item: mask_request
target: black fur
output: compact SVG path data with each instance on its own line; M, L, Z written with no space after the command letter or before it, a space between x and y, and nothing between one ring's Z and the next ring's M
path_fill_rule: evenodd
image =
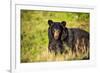
M56 55L58 52L62 54L64 50L63 45L63 43L61 39L64 25L65 25L64 21L62 22L54 22L51 20L48 21L49 26L48 31L49 44L48 48L51 53L51 51L55 52ZM60 37L56 40L54 37L53 31L54 29L58 29L60 32L59 36L57 37Z
M64 36L62 41L65 42L68 47L72 48L72 52L76 52L78 48L79 51L79 47L82 42L82 39L84 39L83 43L84 43L82 47L85 46L86 48L85 47L86 50L89 49L89 33L81 29L77 28L69 28L65 31L69 31L67 33L67 37L66 35ZM79 41L78 45L77 42L77 41ZM78 47L76 47L77 44ZM63 35L64 35L64 34L63 33Z

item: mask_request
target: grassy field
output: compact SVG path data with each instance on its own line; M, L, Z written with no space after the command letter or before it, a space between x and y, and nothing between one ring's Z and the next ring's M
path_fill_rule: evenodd
M24 63L31 62L35 62L52 61L61 61L66 60L64 61L69 60L79 60L83 58L85 56L87 56L87 52L86 54L79 54L79 56L75 57L76 56L72 55L70 48L66 47L67 48L69 52L66 54L60 55L59 53L56 57L54 54L55 53L49 53L48 50L48 26L49 28L48 24L48 20L50 19L54 21L66 21L67 23L66 27L70 28L74 28L75 27L80 28L89 32L89 20L90 16L89 13L69 12L58 12L42 11L26 10L21 10L21 17L20 15L21 21L21 32L20 30L21 34L21 48L20 46L21 52L20 51L21 57L21 62Z

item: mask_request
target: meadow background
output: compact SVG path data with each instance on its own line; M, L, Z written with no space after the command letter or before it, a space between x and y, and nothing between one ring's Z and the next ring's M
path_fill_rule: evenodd
M21 51L20 54L21 54L20 58L21 63L37 62L54 61L72 60L79 60L83 58L84 56L85 55L81 55L76 58L77 57L72 56L70 51L70 49L68 54L62 54L64 55L57 54L59 55L55 56L54 53L49 53L48 50L48 29L49 25L48 24L48 20L50 19L54 21L60 21L58 22L65 21L67 22L66 27L71 28L80 28L89 32L89 26L90 14L89 13L77 12L57 12L47 11L43 11L27 10L21 10L21 14L20 16L21 20L20 24L21 22L21 37L20 35L21 41L20 39L21 43L21 48L20 46Z

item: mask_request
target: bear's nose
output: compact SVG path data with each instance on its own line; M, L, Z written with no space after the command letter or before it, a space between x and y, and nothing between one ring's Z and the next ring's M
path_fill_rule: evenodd
M58 39L60 35L59 36L60 32L59 30L55 30L54 35L54 39L57 40Z

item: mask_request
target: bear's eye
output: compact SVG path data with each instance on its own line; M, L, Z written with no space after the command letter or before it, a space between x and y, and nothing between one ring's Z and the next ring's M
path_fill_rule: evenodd
M58 33L62 32L58 29L54 29L53 32L53 33L57 32Z

